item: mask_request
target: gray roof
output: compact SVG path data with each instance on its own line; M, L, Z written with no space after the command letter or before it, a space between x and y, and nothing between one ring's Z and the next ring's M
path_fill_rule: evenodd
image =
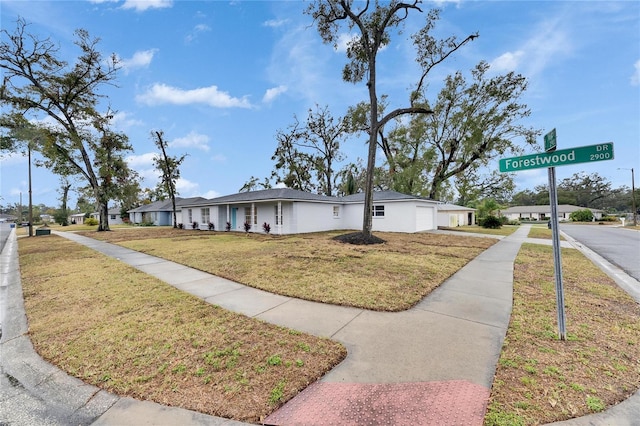
M516 206L510 207L500 211L504 214L521 213L550 213L551 209L551 205L535 205L533 206ZM564 204L556 206L559 213L569 213L580 210L588 209L594 212L602 212L602 210L591 208L577 206L571 205Z
M386 190L388 191L374 191L373 196L373 201L388 201L411 200L421 200L435 202L433 200L426 198L410 195L399 193L401 192ZM349 195L341 198L345 202L363 202L365 197L365 193L357 193L355 194Z
M335 203L341 202L341 198L328 196L301 191L288 188L276 188L254 191L242 192L235 194L215 198L207 200L202 200L185 204L190 206L208 205L238 203L261 201L274 201L279 200L302 201L329 202Z
M323 202L332 203L356 203L364 201L364 193L359 193L341 197L321 195L288 188L275 188L262 190L243 192L211 199L181 204L185 206L198 206L222 204L243 203L261 201L275 201L279 200ZM434 202L436 201L426 198L403 194L395 191L375 191L373 194L373 201L387 201L420 200Z
M475 211L476 209L445 203L441 204L438 204L438 210L441 211Z

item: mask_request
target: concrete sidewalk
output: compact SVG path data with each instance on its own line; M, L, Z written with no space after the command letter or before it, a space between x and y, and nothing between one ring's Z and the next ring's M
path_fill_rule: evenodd
M511 313L513 262L522 242L526 241L528 227L523 226L516 233L503 239L477 257L411 310L394 314L321 304L272 294L245 286L171 262L114 245L69 233L60 235L113 257L208 302L269 322L338 340L347 347L349 354L346 360L266 419L267 424L396 424L481 425L502 344ZM41 360L34 352L27 335L14 236L2 254L3 285L9 290L8 323L13 325L3 333L0 349L3 384L0 400L11 409L0 416L0 422L15 424L93 424L97 425L164 424L241 424L230 420L115 396L73 379ZM569 421L571 425L631 424L640 417L638 412L640 396L636 396L602 415ZM20 419L19 406L26 406L26 400L35 401L38 410L51 413L46 423ZM5 276L13 277L5 285Z

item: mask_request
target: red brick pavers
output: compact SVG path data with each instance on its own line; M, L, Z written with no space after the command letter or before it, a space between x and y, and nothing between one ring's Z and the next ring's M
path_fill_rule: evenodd
M264 425L338 425L342 426L357 425L386 425L395 426L410 425L465 426L482 425L490 390L480 385L460 380L448 381L385 384L318 382L314 383L266 419Z

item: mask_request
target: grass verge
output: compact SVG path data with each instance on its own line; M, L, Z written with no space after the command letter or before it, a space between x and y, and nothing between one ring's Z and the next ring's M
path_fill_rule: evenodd
M410 308L481 252L496 242L495 239L423 233L418 234L375 233L387 243L366 246L345 244L331 238L345 232L334 232L278 236L274 235L147 228L143 229L122 229L105 233L85 233L90 237L109 241L139 251L173 261L269 292L320 302L384 311L398 311Z
M248 422L258 422L346 357L346 350L338 343L272 325L218 308L180 291L128 266L85 247L56 236L19 239L20 266L30 337L37 351L42 357L81 380L117 394Z
M502 236L506 236L510 235L518 229L518 226L509 225L505 225L498 229L494 229L484 228L480 226L474 225L469 226L465 226L452 228L444 227L439 227L439 229L461 232L462 233L475 233L489 235Z
M565 293L567 341L558 340L554 273L552 247L524 244L516 260L514 274L514 305L510 323L495 377L485 425L538 425L585 415L603 410L624 400L640 387L640 306L591 262L574 249L563 249L563 281Z

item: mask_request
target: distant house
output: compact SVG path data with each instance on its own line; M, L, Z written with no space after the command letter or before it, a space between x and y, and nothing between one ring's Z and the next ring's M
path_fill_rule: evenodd
M82 224L84 223L85 215L84 213L74 213L76 214L71 214L69 217L69 224Z
M52 215L46 214L42 214L41 213L40 218L43 223L50 223L54 222L54 218Z
M473 225L475 222L475 209L469 208L447 203L438 204L438 221L437 225L441 227L455 227Z
M158 226L173 226L173 209L171 199L153 202L128 211L130 221L135 224L148 223ZM176 213L178 222L181 223L180 219L182 215L181 209L182 203L189 202L198 202L206 199L201 197L185 198L176 197Z
M211 199L192 202L182 202L182 222L187 227L195 222L198 229L207 229L210 222L218 230L226 230L227 223L231 231L244 231L244 224L248 223L251 232L263 232L263 224L268 223L273 234L290 234L338 230L361 229L362 225L364 202L364 194L360 193L342 197L325 196L286 188L271 189L238 193ZM399 193L394 191L374 192L372 211L372 227L373 231L405 232L410 233L437 229L437 201Z
M108 209L108 221L110 225L119 225L124 223L121 217L121 212L120 208L115 207L117 208L112 208ZM100 214L99 212L95 212L90 214L91 217L94 218L99 221L100 219Z
M500 211L501 215L505 216L510 220L521 220L546 221L550 219L551 215L551 205L537 205L535 206L514 206ZM570 214L576 211L588 209L584 207L564 204L564 205L557 205L558 220L562 221L566 221L570 220ZM589 208L589 209L597 220L601 219L604 212L598 209Z

